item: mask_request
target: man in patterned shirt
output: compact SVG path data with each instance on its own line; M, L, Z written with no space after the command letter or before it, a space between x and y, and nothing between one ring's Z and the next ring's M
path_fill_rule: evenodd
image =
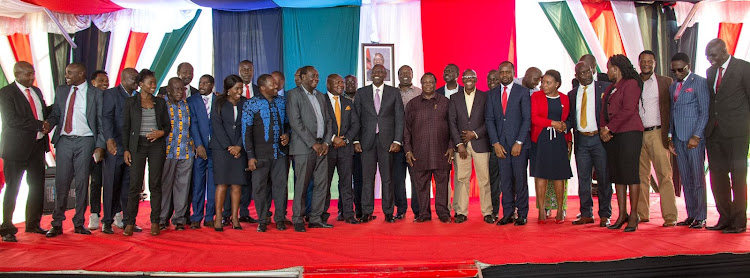
M160 228L165 229L171 211L170 206L174 207L174 213L172 220L176 230L184 230L186 221L185 215L189 206L188 197L190 190L189 184L193 162L194 153L192 140L189 135L190 127L190 115L188 106L185 100L185 86L182 80L178 78L171 78L168 83L167 90L167 102L172 130L167 138L166 159L162 177L162 195Z

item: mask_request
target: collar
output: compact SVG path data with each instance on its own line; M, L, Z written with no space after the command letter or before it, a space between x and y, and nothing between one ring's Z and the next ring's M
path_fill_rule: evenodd
M513 85L514 87L514 83L512 81L510 84L506 85L500 84L500 88L501 94L504 88L508 88L508 93L510 93L510 90L511 92Z
M726 62L719 67L722 67L724 69L724 73L726 72L726 68L727 69L731 59L732 59L732 55L729 55L728 59L725 61Z
M208 98L212 98L213 96L213 94L210 94L206 95L200 95L201 97L205 99Z
M313 92L310 92L307 90L306 89L303 85L298 86L301 88L302 88L305 93L309 95L314 95L314 93L316 90L314 87Z
M379 86L374 85L374 83L372 84L373 90L374 93L376 89L379 89L381 93L382 92L385 91L383 90L385 85L385 83L381 84L381 86L377 87Z
M23 94L25 94L25 90L28 89L30 89L30 87L26 87L19 83L19 82L13 82L16 83L16 84Z
M88 82L84 82L81 84L74 86L71 86L71 90L72 88L73 87L77 87L78 89L78 91L86 91L88 87Z
M333 103L334 100L335 102L334 97L336 97L336 95L335 95L329 91L327 91L327 93L325 94L327 94L329 98ZM342 92L342 95L337 96L340 97L339 98L339 102L341 102L341 98L343 98L343 94Z
M470 93L472 94L468 94L464 88L464 94L467 96L471 95L472 97L475 93L476 94L477 89L476 88Z

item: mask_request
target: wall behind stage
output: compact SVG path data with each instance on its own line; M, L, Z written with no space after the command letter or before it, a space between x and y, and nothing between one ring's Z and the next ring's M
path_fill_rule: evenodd
M497 68L502 61L509 60L515 64L516 51L515 0L474 0L470 5L463 1L439 0L421 1L422 12L422 35L424 55L425 72L431 72L438 77L438 86L442 86L446 83L442 79L444 66L452 62L460 67L459 82L463 71L468 68L474 69L478 75L477 86L478 90L487 90L486 76L489 71Z

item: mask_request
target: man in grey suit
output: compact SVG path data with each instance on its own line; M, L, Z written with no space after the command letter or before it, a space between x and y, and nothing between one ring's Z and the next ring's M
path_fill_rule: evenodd
M56 148L56 157L57 167L55 179L55 188L56 196L52 224L52 228L45 236L52 237L62 234L62 223L65 219L65 209L67 205L67 195L74 177L85 177L76 179L76 212L73 218L75 233L91 235L90 231L84 227L84 213L87 207L88 186L92 153L100 159L104 157L105 140L102 131L102 91L86 82L86 67L78 62L66 66L65 76L67 85L59 86L56 91L55 100L49 120L50 126L56 128L52 141Z
M315 180L314 185L311 212L309 216L309 228L330 228L334 227L321 219L327 194L328 171L327 154L332 138L331 121L328 115L327 104L324 95L315 89L320 79L318 72L313 66L305 66L300 69L301 86L287 92L287 113L292 131L289 154L294 157L295 173L295 179L293 209L293 221L295 232L305 232L304 221L305 202L308 185L311 179Z
M362 194L362 214L361 222L365 223L371 221L374 208L374 184L376 168L379 164L382 187L382 208L385 215L385 221L391 223L396 222L393 215L394 209L394 190L392 182L392 158L391 153L399 152L402 143L404 123L404 108L399 89L384 84L386 72L382 65L374 65L372 73L373 82L371 86L366 86L358 89L354 103L356 113L360 118L360 134L354 144L355 152L362 152L363 185Z

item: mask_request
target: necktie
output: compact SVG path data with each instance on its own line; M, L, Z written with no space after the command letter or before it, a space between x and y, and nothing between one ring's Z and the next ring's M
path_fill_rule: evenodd
M204 103L205 108L207 112L207 114L209 117L210 119L210 108L209 104L210 100L210 96L209 98L202 98Z
M70 96L70 101L69 101L65 119L64 131L68 134L72 132L72 125L74 110L75 101L77 93L77 87L73 87L73 92Z
M31 95L30 90L29 88L26 88L25 92L26 92L28 100L30 104L30 107L34 116L35 120L39 120L35 103Z
M379 95L380 89L376 89L376 92L374 98L374 102L376 113L379 114L380 106L381 106L380 93ZM376 134L379 133L379 126L376 122Z
M249 86L249 84L245 84L244 87L245 85L246 93L246 98L249 99L251 98L251 92Z
M337 125L337 136L340 136L341 122L341 110L339 102L339 98L338 96L334 96L335 104L335 114Z
M715 89L715 92L717 95L719 88L722 78L723 74L723 67L720 67L718 73Z
M503 88L502 99L502 104L503 112L505 115L506 111L508 98L507 87L504 86Z
M584 86L584 89L582 97L581 106L580 111L581 109L580 124L581 128L586 128L587 126L587 115L586 111L587 107L587 87L589 86Z
M683 83L681 80L678 85L675 91L673 98L675 103L678 99L679 94L680 94Z

